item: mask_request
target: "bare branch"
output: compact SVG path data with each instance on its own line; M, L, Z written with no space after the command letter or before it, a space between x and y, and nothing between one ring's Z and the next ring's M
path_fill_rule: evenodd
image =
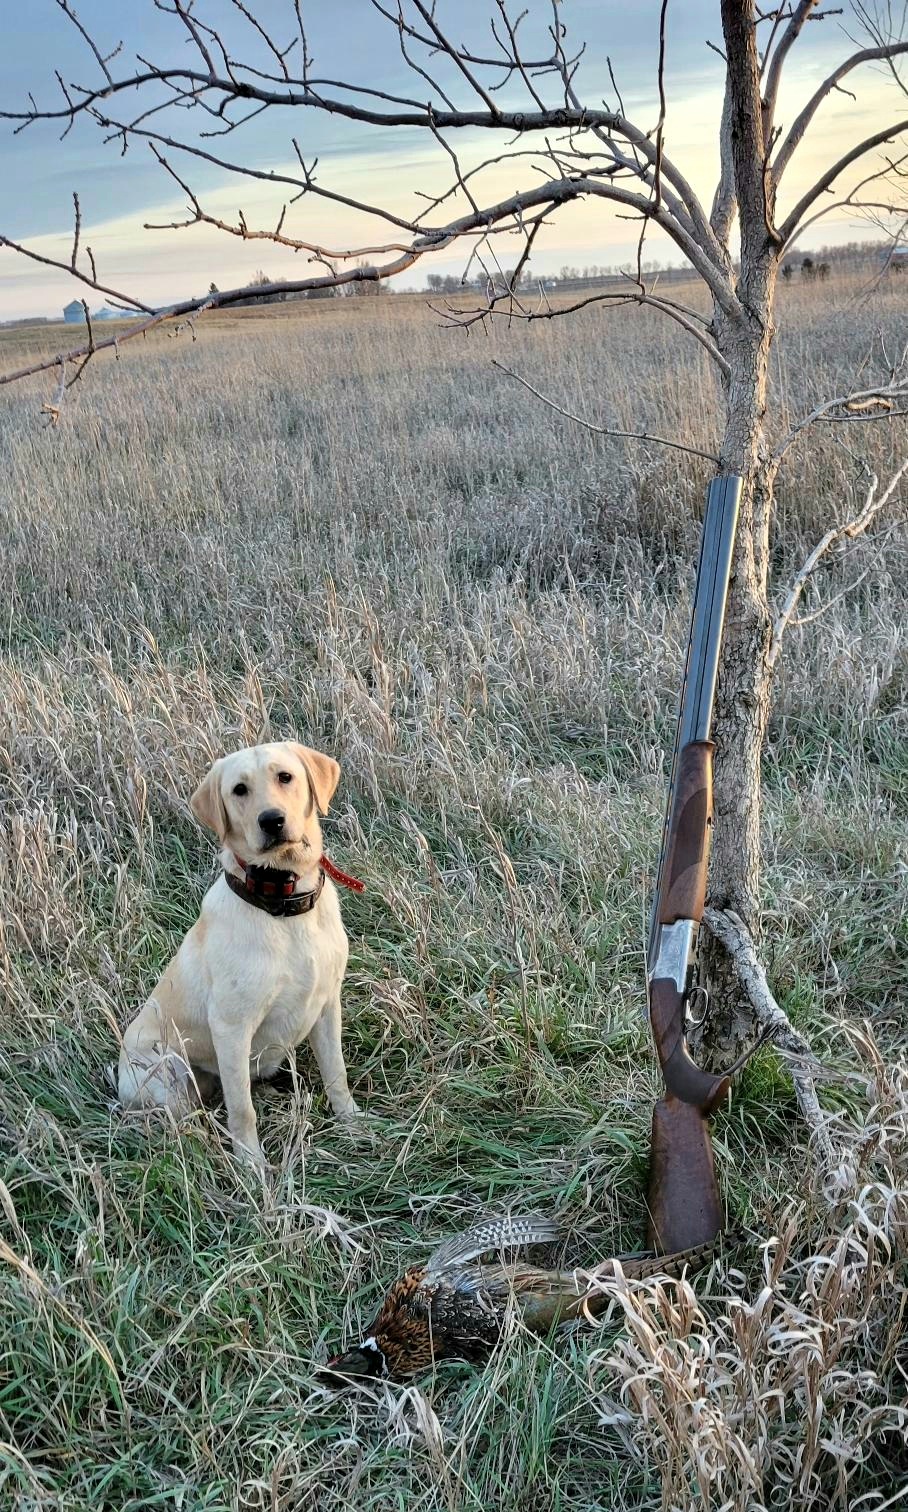
M88 339L87 346L75 373L65 386L67 390L75 385L81 377L85 369L97 350L92 322L87 302L83 298L81 302L84 315Z
M114 349L164 323L188 315L205 313L210 310L229 307L266 294L294 294L360 282L375 282L393 277L411 267L419 258L419 252L407 252L392 263L376 267L358 267L321 276L298 280L275 282L266 286L250 285L227 291L221 291L185 301L152 313L149 318L103 341L89 343L66 353L39 361L16 371L0 375L0 387L104 350ZM36 259L65 271L69 266L46 258ZM132 301L132 307L148 310L148 306ZM26 255L37 256L22 248L16 248Z
M825 79L798 115L778 149L772 163L773 174L778 184L817 111L828 96L838 86L840 81L856 68L868 62L886 60L908 53L908 41L859 51L847 59Z
M465 62L480 68L495 68L510 74L523 68L537 75L558 69L560 53L557 44L555 52L547 58L512 60L503 52L501 56L490 57L479 54L463 45L458 46L458 51ZM418 28L406 21L399 6L394 12L379 0L371 0L372 7L398 29L402 29L411 39L433 52L439 52L438 38L420 32ZM502 9L502 0L495 0ZM516 33L517 23L512 29Z
M893 408L900 401L908 401L908 376L903 375L888 382L834 397L819 404L792 428L774 450L773 461L778 463L802 433L816 422L833 420L837 423L865 422L869 419L890 419L904 411Z
M719 460L717 455L652 433L641 431L629 431L615 428L598 426L570 412L542 393L526 379L494 358L492 365L517 382L545 404L563 417L595 434L611 437L637 440L645 443L663 446L705 459L717 465Z
M892 476L882 494L877 496L879 481L876 474L872 475L863 506L853 518L841 525L830 527L815 545L797 573L775 620L768 657L769 666L773 667L779 658L783 636L793 616L808 580L824 556L840 542L853 540L864 533L883 508L889 503L908 467L907 458Z
M0 247L6 246L20 255L40 264L63 271L98 292L107 295L132 308L152 313L152 308L140 300L134 299L99 282L96 277L87 275L73 266L71 262L64 263L38 253L0 233Z
M70 267L70 272L77 273L77 263L81 226L81 214L78 194L74 191L73 195L74 211L74 236Z
M818 1074L826 1074L807 1042L794 1028L772 993L763 967L757 956L752 937L740 917L732 910L709 907L704 911L704 922L712 935L720 941L728 955L737 979L752 1010L755 1024L768 1031L774 1046L789 1062L800 1112L813 1136L825 1165L831 1169L837 1158L816 1093L815 1080Z
M516 32L520 17L516 24L512 24L507 13L505 0L496 0L509 41L513 63L519 72L529 94L539 109L545 109L545 103L537 91L531 79L527 66L522 60L517 40Z
M550 321L574 314L588 307L601 304L617 307L634 304L651 306L673 318L699 342L724 373L728 370L728 364L709 335L710 320L703 312L659 294L639 284L630 275L626 275L631 287L590 294L571 303L554 305L549 300L544 285L540 283L541 307L533 310L520 309L513 317L529 323L542 320ZM465 310L451 305L446 312L448 324L466 328L502 313L499 307L508 297L507 291L491 290L482 306Z
M666 202L656 206L650 197L624 187L611 178L612 169L563 174L487 208L478 210L440 227L427 227L391 214L380 207L362 203L319 187L303 163L304 179L232 163L205 150L143 128L137 133L151 142L182 151L233 172L276 184L290 184L305 193L313 193L383 219L418 236L415 248L422 253L473 231L487 231L490 225L546 205L555 207L589 195L613 201L644 217L651 217L676 243L709 288L719 306L734 323L741 319L741 309L733 291L727 270L713 259L712 248L706 249L691 229L675 218Z
M553 207L587 195L608 200L632 210L643 217L650 217L674 240L710 289L716 301L733 322L741 321L741 310L726 273L717 266L698 240L671 215L664 204L657 206L649 199L610 180L591 175L579 175L550 181L487 209L484 213L487 224L548 204ZM426 233L423 240L427 242L433 235L452 236L479 228L475 214L451 223L439 233Z
M767 52L769 60L766 69L766 80L763 96L763 128L764 140L768 142L773 128L775 111L784 63L788 55L798 38L812 11L816 9L819 0L799 0L792 9L789 21L775 49L771 53L771 40Z
M59 7L77 29L89 47L109 84L114 84L108 65L121 50L122 42L111 53L103 55L89 33L79 19L69 0L55 0Z
M152 142L151 150L161 166L174 180L187 196L193 213L188 220L159 223L144 223L144 229L183 229L198 224L206 224L227 234L246 240L267 240L296 252L307 251L316 259L324 261L345 260L370 256L385 255L393 251L404 252L410 250L410 245L401 241L369 246L359 246L343 251L330 250L322 245L286 235L282 230L287 206L283 207L277 226L274 230L250 230L241 210L238 224L229 223L204 211L196 194ZM310 192L320 192L313 183ZM326 191L324 197L336 198Z
M727 243L735 216L736 206L731 128L731 96L730 79L726 79L720 130L720 178L715 192L710 219L712 228L718 240L723 244Z
M250 25L262 38L271 53L275 57L283 79L290 83L291 77L286 62L286 57L293 45L281 51L267 30L242 0L232 0L233 5L244 17Z
M483 87L463 57L461 51L452 45L435 20L434 15L434 4L430 9L419 0L411 0L414 6L434 35L441 49L457 66L473 90L483 101L490 113L496 118L500 112L497 104Z
M828 169L800 199L778 231L783 244L790 242L800 230L803 217L816 201L850 165L883 144L892 141L908 129L908 119L904 119L860 142Z
M313 79L301 90L292 85L272 90L248 81L204 73L185 66L161 69L147 67L104 88L87 91L77 100L70 98L64 107L56 109L31 107L26 111L0 110L0 118L27 125L37 120L68 120L95 111L102 126L116 124L105 120L101 104L113 96L140 89L149 84L178 85L189 98L195 89L229 100L240 99L281 107L317 110L370 125L431 129L432 119L439 128L461 130L473 128L503 131L518 135L555 130L587 130L598 124L623 136L625 126L634 132L634 128L610 111L559 107L545 111L461 110L440 109L413 99L390 95L376 87L357 86L335 79ZM336 96L323 93L327 90L338 90L404 106L396 111L366 107Z
M535 221L527 234L524 247L510 280L510 292L512 297L516 295L523 274L530 257L536 237L544 220L540 217Z
M213 77L216 73L214 62L191 15L192 0L187 4L183 4L181 0L172 0L173 10L183 24L190 37L195 44L209 73ZM165 9L160 0L155 0L156 8Z
M856 184L843 199L830 202L798 225L785 245L783 252L799 239L807 229L834 211L846 208L855 209L863 212L878 211L889 216L904 212L905 206L901 203L878 201L864 198L864 193L870 183L887 183L893 178L902 179L906 172L904 166L908 159L908 152L894 159L887 158L884 166L867 175Z
M440 131L433 129L433 135L441 147L451 160L455 174L456 184L474 212L478 212L479 207L464 177L457 154Z
M651 306L672 319L690 334L704 349L723 374L730 372L728 363L708 333L708 323L700 312L653 292L635 282L632 288L593 294L568 305L553 305L546 300L542 308L517 312L515 318L531 323L542 320L548 321L574 314L591 305L608 304L615 307L634 304ZM493 292L482 307L468 311L450 311L447 323L451 325L468 326L500 313L497 307L505 296Z

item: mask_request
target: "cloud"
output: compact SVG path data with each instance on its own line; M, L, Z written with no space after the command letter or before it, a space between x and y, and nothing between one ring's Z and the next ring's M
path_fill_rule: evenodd
M61 145L46 127L0 142L0 160L6 191L2 230L47 255L68 259L71 243L71 190L80 188L85 223L82 242L93 246L102 280L130 295L160 305L203 291L212 279L222 288L246 283L260 265L277 278L311 274L305 257L258 241L243 242L205 228L147 232L143 224L186 219L179 192L141 148L120 157L112 144L106 148L85 123ZM300 176L287 141L297 131L308 162L319 157L319 182L350 199L384 204L406 219L427 214L423 194L436 192L450 180L451 163L435 141L417 131L367 127L303 111L260 115L240 132L203 145L260 169ZM722 100L721 62L704 44L719 23L714 0L690 0L669 12L667 148L708 207L718 170L717 126ZM590 40L579 77L587 99L613 95L606 56L624 86L626 106L644 122L655 121L654 55L658 4L643 0L628 26L626 3L574 0L563 9L575 36ZM858 98L833 95L791 167L780 198L780 209L791 204L826 165L858 138L891 117L897 89L888 76L871 70L851 77ZM312 45L320 65L362 82L378 77L390 92L417 87L401 60L393 27L351 28L344 6L316 8ZM540 236L532 266L548 273L567 260L618 264L633 255L636 225L598 201L564 207ZM293 187L228 174L211 164L173 153L173 161L200 195L207 211L235 224L240 205L251 228L274 226ZM388 223L309 195L287 211L286 231L336 252L399 239ZM7 250L0 255L0 317L57 312L78 292L64 273L23 267ZM789 123L826 68L849 45L833 25L811 26L791 61L779 105L779 120ZM47 48L38 34L40 3L34 0L16 23L0 66L0 87L22 94L21 78L47 67ZM489 204L539 177L527 159L489 168L483 177L482 200ZM458 132L455 141L465 170L502 146L488 132ZM463 0L457 11L459 33L479 40L488 0ZM820 222L812 243L854 235L853 221ZM122 24L122 12L109 0L94 0L97 19L111 30ZM649 256L677 261L680 255L664 237L649 235ZM459 271L467 249L433 260L432 269ZM517 241L505 236L496 239L502 266L514 261ZM261 0L261 15L272 19L290 13L280 0ZM171 34L154 12L154 36L162 47ZM84 69L84 46L60 60ZM135 19L135 29L145 46L144 19ZM425 265L407 281L417 282L428 269ZM542 12L532 6L527 26ZM176 126L192 119L174 114ZM58 10L47 3L47 20Z

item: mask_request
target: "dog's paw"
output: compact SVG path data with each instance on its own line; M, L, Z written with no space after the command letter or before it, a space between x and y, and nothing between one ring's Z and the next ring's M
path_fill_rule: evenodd
M336 1115L336 1137L357 1148L375 1149L382 1139L382 1131L380 1123L367 1111L360 1108L354 1103L352 1112Z
M336 1116L342 1121L349 1121L354 1123L359 1120L363 1119L367 1116L364 1111L351 1096L348 1102L342 1106L334 1109Z
M245 1143L235 1139L232 1142L234 1156L238 1163L255 1172L264 1178L269 1168L260 1145L257 1140Z

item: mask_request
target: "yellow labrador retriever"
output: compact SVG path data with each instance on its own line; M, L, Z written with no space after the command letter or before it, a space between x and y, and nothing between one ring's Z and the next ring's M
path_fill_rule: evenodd
M191 799L192 812L220 838L222 873L205 895L200 916L143 1008L124 1035L119 1067L119 1096L124 1109L168 1107L178 1114L189 1109L217 1075L221 1081L234 1151L264 1166L250 1089L251 1079L272 1076L296 1046L309 1038L331 1107L345 1118L360 1112L349 1091L341 1040L341 986L349 951L336 891L324 869L318 812L326 813L341 771L334 759L293 741L254 746L217 760Z

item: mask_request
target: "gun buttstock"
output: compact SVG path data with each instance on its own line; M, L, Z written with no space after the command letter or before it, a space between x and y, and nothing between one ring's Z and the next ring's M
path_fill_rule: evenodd
M659 1252L668 1253L710 1242L720 1233L723 1225L721 1204L708 1125L705 1117L698 1108L669 1096L656 1104L653 1112L648 1193L648 1243Z
M655 979L650 985L650 1023L667 1090L678 1100L696 1107L705 1115L713 1111L727 1095L731 1082L729 1076L717 1076L705 1071L694 1062L688 1050L684 1034L684 1001L677 985L672 979Z

